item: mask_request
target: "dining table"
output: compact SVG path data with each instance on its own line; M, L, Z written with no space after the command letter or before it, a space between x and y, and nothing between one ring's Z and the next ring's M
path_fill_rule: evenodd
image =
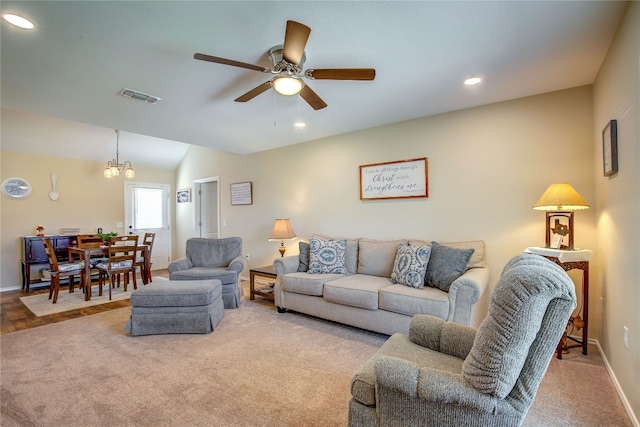
M89 260L96 257L105 257L108 253L108 246L104 245L99 247L79 247L73 246L68 248L69 254L69 259L74 259L73 255L77 255L81 261L84 261L84 283L82 284L84 291L85 301L89 301L92 297L91 276L91 266ZM143 284L147 285L150 274L150 259L149 261L150 245L138 243L136 250L142 252L144 267L144 274L142 274Z

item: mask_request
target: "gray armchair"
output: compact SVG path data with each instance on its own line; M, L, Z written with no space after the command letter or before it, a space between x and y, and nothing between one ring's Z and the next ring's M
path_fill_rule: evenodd
M488 315L477 329L425 315L415 316L412 320L409 335L394 334L362 368L353 378L351 387L352 398L349 404L349 426L443 426L447 425L484 426L517 426L521 424L532 402L576 303L573 283L564 271L552 262L538 255L524 254L513 258L505 268L492 296Z
M221 238L223 239L191 238L186 241L186 256L170 263L168 269L170 276L170 280L196 280L217 279L221 281L223 302L226 309L237 308L241 304L242 292L239 282L239 276L244 267L244 263L242 255L242 241L240 237Z

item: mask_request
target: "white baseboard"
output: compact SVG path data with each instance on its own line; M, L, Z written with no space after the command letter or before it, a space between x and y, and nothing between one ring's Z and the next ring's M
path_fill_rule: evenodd
M0 288L0 293L5 292L19 290L23 289L22 288L21 286L12 286L14 287L10 287Z
M597 348L603 360L609 374L612 380L625 409L632 423L636 427L640 427L640 424L637 417L634 413L632 408L618 381L616 376L611 367L598 341L594 339L589 339L588 342L596 345Z

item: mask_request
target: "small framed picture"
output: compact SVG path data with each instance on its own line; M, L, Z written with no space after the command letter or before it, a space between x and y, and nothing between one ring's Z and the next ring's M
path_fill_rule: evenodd
M190 203L191 201L191 189L179 189L181 190L177 190L176 197L177 204L178 203Z
M604 176L610 176L618 172L618 159L617 136L617 120L610 120L602 132L603 154L603 170Z
M233 183L230 185L231 195L231 205L252 205L252 182L241 182L239 183Z

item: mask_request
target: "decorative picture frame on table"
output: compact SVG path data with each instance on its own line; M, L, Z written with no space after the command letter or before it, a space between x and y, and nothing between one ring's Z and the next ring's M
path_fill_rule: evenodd
M176 191L176 202L179 203L190 203L191 201L191 189L181 189Z
M359 166L360 183L360 200L402 199L403 198L428 198L428 157L371 164L369 164Z
M252 205L252 182L247 182L234 183L230 184L231 194L231 205Z
M617 120L610 120L604 128L602 133L603 155L603 170L604 176L610 176L618 172L618 158L617 135Z

